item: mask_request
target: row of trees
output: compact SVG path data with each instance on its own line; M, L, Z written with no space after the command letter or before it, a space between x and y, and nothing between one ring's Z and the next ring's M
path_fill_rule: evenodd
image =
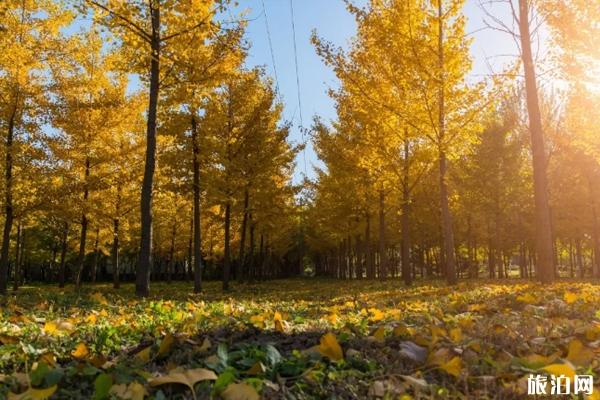
M600 258L597 193L600 169L596 128L598 98L581 67L597 56L590 42L597 10L585 2L521 1L489 2L488 8L504 4L515 23L505 23L486 10L497 28L513 35L521 50L520 64L478 83L468 76L471 66L469 35L465 31L464 0L397 0L393 1L371 1L364 9L347 3L358 24L358 34L349 51L340 50L316 35L312 39L324 62L333 68L341 82L340 89L330 92L337 105L337 120L330 126L317 119L314 125L314 144L324 165L312 190L313 204L309 211L312 256L319 274L348 278L401 276L408 285L415 276L443 275L450 284L460 276L477 276L485 263L490 277L510 277L512 265L518 265L520 275L550 282L563 269L565 274L600 277ZM552 63L558 72L553 75L566 83L567 89L560 92L547 85L540 90L531 42L542 18L553 35Z
M225 290L231 278L251 279L284 274L283 263L299 264L293 250L298 211L294 199L297 189L290 184L297 149L288 142L289 126L281 122L282 106L277 100L272 83L261 69L244 69L247 46L243 40L244 22L224 22L219 15L228 4L220 1L184 2L154 1L87 1L67 4L53 0L9 0L0 6L0 127L3 137L3 234L0 255L0 293L5 293L11 277L16 289L25 277L59 282L61 286L71 279L79 288L83 281L110 274L118 288L120 272L136 276L136 294L148 296L151 273L168 279L193 276L195 292L199 292L205 263L210 265L204 273L222 277Z

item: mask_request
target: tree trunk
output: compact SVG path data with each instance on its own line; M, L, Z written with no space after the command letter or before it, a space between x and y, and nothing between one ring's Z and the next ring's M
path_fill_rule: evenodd
M120 224L119 218L113 218L113 234L112 257L112 264L113 286L116 290L120 288L119 265L119 222Z
M15 252L15 265L14 270L13 291L17 291L20 285L21 275L21 259L22 253L21 249L23 245L23 239L22 222L20 218L17 225L17 238Z
M151 58L149 104L147 116L146 151L144 174L141 195L141 233L139 261L136 273L136 295L140 297L147 297L149 293L149 287L152 259L152 212L153 182L156 160L156 140L157 112L159 92L160 54L160 6L157 1L157 8L151 7L151 24L152 28L151 43Z
M12 175L13 161L13 146L17 106L15 105L8 121L8 128L5 145L5 185L4 189L5 201L5 217L2 242L2 246L0 250L0 295L4 295L7 293L8 281L9 250L10 248L10 237L14 216L12 193L13 187L13 179Z
M402 230L402 248L401 253L402 261L402 277L404 282L407 286L412 284L412 278L410 263L410 198L409 175L410 171L409 154L409 143L406 138L404 141L404 153L403 180L402 184L403 188L401 228ZM407 135L406 129L404 134Z
M85 161L84 186L83 203L83 210L81 220L81 229L79 251L77 265L76 287L78 291L81 286L83 267L84 269L86 243L88 223L87 215L86 214L87 202L89 195L89 187L88 183L90 174L90 160L88 155Z
M368 279L374 279L374 265L373 254L371 244L371 226L370 222L371 220L370 215L368 212L366 215L365 240L365 245L366 267L366 274Z
M97 270L99 258L99 227L97 227L96 230L95 234L94 249L94 258L91 270L91 282L95 284L97 277Z
M238 280L243 281L245 272L244 269L246 265L245 260L245 246L247 226L248 221L249 207L249 193L248 188L245 188L244 195L244 203L243 218L241 228L240 244L238 262Z
M63 233L61 247L60 265L59 276L59 287L62 288L65 286L66 280L66 259L67 245L69 226L67 222L64 222Z
M249 215L249 226L250 244L248 260L248 272L247 277L252 281L252 272L254 268L255 258L255 224L252 220L252 212Z
M194 293L200 293L202 289L202 264L201 241L201 201L200 197L201 193L200 182L200 148L195 110L192 114L191 126L192 130L193 160L193 260L194 282Z
M224 247L224 258L223 275L223 279L222 290L225 291L229 290L230 270L231 266L230 235L230 230L231 216L230 218L231 210L231 205L229 201L228 201L225 207L225 211L224 240L225 240Z
M170 248L169 254L169 258L167 266L167 282L171 284L173 271L174 270L175 254L175 242L177 230L176 222L174 219L173 223L172 228Z
M443 255L445 276L448 284L456 284L456 270L454 248L454 239L452 223L452 217L450 212L446 177L447 171L447 158L445 148L445 137L446 133L445 120L445 96L444 89L445 83L444 34L442 1L438 1L438 51L439 75L438 110L438 128L439 172L440 198L441 219L442 227L442 249Z
M379 258L379 277L382 279L386 279L388 276L388 263L386 251L385 223L385 195L382 187L379 192Z
M584 278L584 271L583 258L582 251L581 238L578 237L576 240L576 254L577 268L579 272L579 276L580 278Z
M535 71L533 62L529 21L529 0L519 0L519 26L523 65L524 65L526 93L531 138L534 185L537 263L536 264L537 278L544 283L548 283L554 280L555 274L553 260L553 251L551 227L550 213L548 201L545 148Z

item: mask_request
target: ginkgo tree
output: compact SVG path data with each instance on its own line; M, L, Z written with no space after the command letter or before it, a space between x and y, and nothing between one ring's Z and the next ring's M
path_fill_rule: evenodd
M4 161L3 165L4 181L3 189L4 225L0 255L0 294L5 294L8 280L9 251L14 218L14 200L15 178L13 174L13 166L20 158L19 150L24 148L18 144L22 141L34 143L37 129L41 124L40 116L41 112L40 105L43 101L44 91L48 81L47 66L52 59L53 51L60 48L61 33L60 29L70 23L73 15L52 0L34 1L10 1L2 4L2 28L0 35L0 124L2 131Z

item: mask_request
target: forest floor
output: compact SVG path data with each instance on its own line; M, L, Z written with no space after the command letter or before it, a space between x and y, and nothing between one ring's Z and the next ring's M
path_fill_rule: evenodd
M525 398L529 374L600 375L600 286L586 282L564 281L548 286L522 281L472 281L449 287L433 281L405 289L399 281L345 281L301 279L235 285L233 292L222 294L219 283L206 283L204 293L194 296L188 283L153 283L151 298L141 300L134 298L131 284L114 291L108 284L87 285L78 296L71 287L62 290L52 286L27 286L5 299L0 311L0 398L17 399L220 399L316 399ZM600 398L600 388L590 398Z

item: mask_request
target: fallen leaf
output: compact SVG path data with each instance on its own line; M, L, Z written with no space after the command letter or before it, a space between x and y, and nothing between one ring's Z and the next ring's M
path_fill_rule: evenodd
M558 376L563 375L573 380L575 375L575 370L572 366L567 363L562 364L553 364L543 367L542 370L552 375Z
M38 389L30 388L26 391L20 394L15 394L11 392L8 393L8 400L45 400L52 396L57 389L57 385L55 385L45 389Z
M328 333L321 337L319 348L319 351L322 355L327 357L334 361L343 360L343 352L337 340L336 336L332 333Z
M168 333L162 340L158 350L157 355L158 358L162 358L167 355L170 351L175 341L175 340L174 336L170 333Z
M81 341L71 353L72 356L79 359L83 359L87 357L89 355L89 351L85 343L82 342Z
M258 362L254 363L252 367L245 372L248 375L259 375L265 372L266 370L266 368L261 362L257 361Z
M582 342L577 339L573 339L569 344L568 349L568 354L566 358L575 365L585 367L589 366L594 356L593 351L582 344Z
M568 304L572 304L573 303L578 299L578 295L575 293L567 291L568 292L565 292L563 297L564 301Z
M172 384L176 383L185 385L193 391L194 389L194 385L198 382L208 380L217 380L217 375L213 371L202 368L183 371L185 372L174 372L149 380L150 385L154 387L166 384Z
M232 383L227 386L225 390L221 393L221 397L225 400L259 400L260 397L255 388L245 383Z
M146 363L150 361L151 350L151 346L147 346L147 347L138 352L134 355L135 358L143 362L144 363Z
M374 331L371 336L377 341L379 342L383 342L385 338L385 328L382 326L381 326Z
M452 359L440 365L439 368L451 375L457 377L459 376L461 372L463 367L462 365L462 361L459 356L454 356Z

